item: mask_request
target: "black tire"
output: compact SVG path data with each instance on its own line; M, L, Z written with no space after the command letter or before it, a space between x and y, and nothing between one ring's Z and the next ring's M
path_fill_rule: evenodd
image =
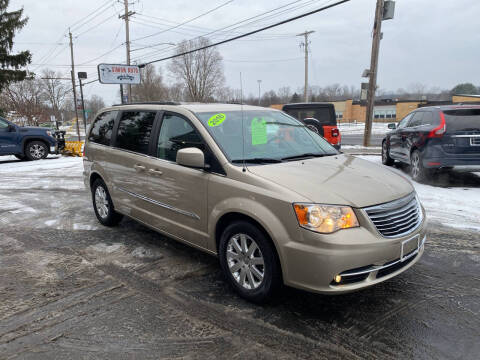
M23 161L27 159L26 158L24 155L14 155L16 158Z
M49 150L47 146L44 142L40 141L32 141L28 143L27 142L25 149L25 155L28 160L37 160L44 159L48 156Z
M219 258L221 267L229 283L241 297L249 301L257 303L261 303L269 300L275 292L281 288L282 282L281 266L274 246L270 240L258 227L247 221L238 221L228 225L221 235L219 246ZM254 242L257 247L249 257L248 251L239 252L233 245L236 238L239 241L242 248L241 235L245 235L245 240L247 244L246 249L251 250ZM230 271L240 264L242 264L238 271ZM232 257L232 251L239 254L238 258ZM261 274L263 269L263 278L261 279L255 274ZM240 282L242 278L242 269L244 274L243 277L243 286ZM264 265L260 265L259 259L262 259ZM254 285L247 288L252 281ZM230 258L226 258L228 250Z
M410 170L411 176L414 181L421 182L425 182L429 180L431 175L431 170L429 169L424 167L423 164L422 158L420 153L418 150L414 150L411 154L410 159Z
M393 165L395 161L390 156L389 152L389 148L385 139L382 144L382 163L387 166L391 166Z
M105 183L100 178L94 181L91 189L92 193L92 202L95 214L98 220L102 225L111 227L116 225L122 220L123 216L115 211L112 200L107 187ZM97 190L104 195L105 203L100 203L102 197L97 195Z

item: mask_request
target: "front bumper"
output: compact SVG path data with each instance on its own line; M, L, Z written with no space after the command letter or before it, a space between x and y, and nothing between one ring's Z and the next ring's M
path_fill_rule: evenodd
M385 238L378 234L371 224L365 224L358 228L341 230L333 234L325 235L302 229L303 242L290 242L282 249L285 261L284 267L284 280L286 285L318 293L333 294L346 293L368 287L391 278L406 270L415 264L423 254L426 236L426 229L425 216L417 229L407 235L396 238ZM408 247L401 244L413 238L418 239L417 243L410 241ZM342 282L336 283L334 279L338 275L342 276Z

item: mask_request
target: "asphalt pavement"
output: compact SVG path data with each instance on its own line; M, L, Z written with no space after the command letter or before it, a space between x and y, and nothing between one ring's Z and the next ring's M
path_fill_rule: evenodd
M342 134L342 145L363 145L363 134ZM384 135L373 134L372 133L370 142L370 146L381 146Z

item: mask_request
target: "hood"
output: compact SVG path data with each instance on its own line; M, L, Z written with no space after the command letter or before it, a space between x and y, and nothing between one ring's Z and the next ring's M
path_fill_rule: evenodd
M19 130L22 132L34 132L36 133L49 131L53 132L54 130L49 128L43 127L25 126L24 127L20 127Z
M338 155L319 158L248 167L249 171L254 174L291 190L316 203L347 205L354 207L364 207L378 204L398 199L411 193L414 189L409 180L380 165L348 155Z

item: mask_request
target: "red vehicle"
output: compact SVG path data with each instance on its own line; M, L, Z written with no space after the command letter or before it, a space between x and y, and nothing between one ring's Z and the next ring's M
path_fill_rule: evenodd
M334 105L329 103L295 103L283 105L282 110L291 116L302 122L311 130L322 136L337 149L340 149L341 145L341 135L337 125Z

